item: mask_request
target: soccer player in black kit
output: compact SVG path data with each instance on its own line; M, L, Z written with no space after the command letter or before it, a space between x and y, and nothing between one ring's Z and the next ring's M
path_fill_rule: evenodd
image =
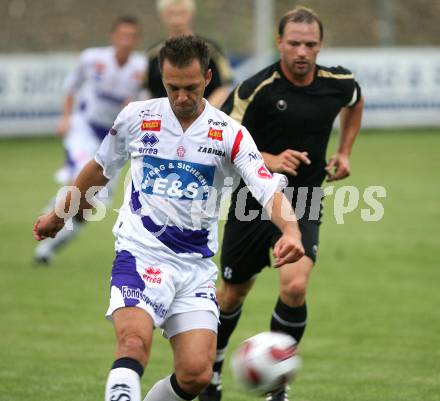
M223 106L224 111L247 127L252 134L268 168L273 172L282 172L288 177L290 194L301 231L305 254L299 261L279 268L280 292L271 318L270 330L288 333L299 343L303 335L307 323L306 288L317 256L322 192L320 188L325 176L330 181L343 179L350 174L349 159L354 141L359 131L364 101L360 89L351 72L342 67L326 67L316 64L316 59L322 45L323 35L322 23L314 11L303 7L298 7L284 15L280 21L277 42L280 60L264 69L242 83L231 94ZM199 396L199 401L219 401L221 397L221 370L228 341L238 322L244 301L255 280L256 275L266 266L270 265L269 250L281 234L270 221L261 218L261 208L251 196L247 198L246 211L259 210L260 217L247 221L240 221L243 182L233 194L223 239L221 261L222 281L217 290L217 299L221 310L217 349L217 355L211 384ZM335 119L340 114L340 137L338 152L326 162L326 151L331 130ZM267 401L288 401L287 388L267 395Z

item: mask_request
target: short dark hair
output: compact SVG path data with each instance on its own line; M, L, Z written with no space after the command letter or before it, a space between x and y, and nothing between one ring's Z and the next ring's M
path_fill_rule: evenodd
M191 64L192 61L196 59L200 62L201 68L204 74L208 71L210 58L209 49L205 41L196 36L190 35L186 36L180 36L167 40L159 53L159 65L161 72L166 59L173 65L179 67L185 67Z
M324 35L324 31L322 22L316 13L312 9L301 6L299 6L283 15L279 23L278 32L278 36L283 36L286 25L290 22L311 24L316 21L319 27L320 35L320 39L322 42Z
M122 24L128 24L133 25L137 27L139 26L139 21L137 17L129 15L124 15L116 18L113 23L111 28L111 32L113 32Z

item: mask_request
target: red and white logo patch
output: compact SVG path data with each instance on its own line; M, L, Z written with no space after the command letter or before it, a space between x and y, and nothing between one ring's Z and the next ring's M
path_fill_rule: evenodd
M272 174L270 172L266 167L265 165L261 165L257 170L257 176L263 179L270 179L272 178Z
M96 62L94 65L95 72L98 74L102 74L105 70L106 69L106 65L105 64L100 62Z
M143 120L141 124L141 131L160 131L161 129L161 120Z
M161 284L162 280L162 271L158 268L156 268L151 266L146 268L144 273L142 277L147 283L154 284Z
M219 129L215 129L211 127L210 128L208 133L208 137L214 140L216 140L223 141L223 137L222 134L223 130Z

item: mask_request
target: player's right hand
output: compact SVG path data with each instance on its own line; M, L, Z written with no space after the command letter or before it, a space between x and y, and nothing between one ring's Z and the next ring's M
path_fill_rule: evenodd
M307 165L312 164L310 160L307 152L300 152L292 149L288 149L277 155L272 155L265 153L263 155L265 163L271 172L286 173L297 177L297 171L301 163L303 163Z
M38 217L33 227L33 235L36 240L39 241L46 239L48 237L55 237L58 232L62 229L64 225L64 221L57 216L53 211L49 213L45 214Z
M305 251L300 238L293 236L284 234L275 244L273 249L274 261L274 267L278 268L287 263L293 263L304 257Z

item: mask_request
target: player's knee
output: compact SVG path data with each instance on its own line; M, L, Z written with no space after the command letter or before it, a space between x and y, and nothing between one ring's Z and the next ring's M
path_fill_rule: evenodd
M307 281L302 278L295 278L286 284L282 286L282 293L283 297L289 299L295 303L299 302L302 303L305 298L307 289Z
M194 360L186 364L187 365L180 371L182 372L177 372L177 378L183 389L187 392L191 394L197 394L201 392L210 382L212 375L212 364L208 361Z
M248 287L226 285L221 287L217 293L217 297L220 307L223 312L229 312L233 311L243 304L247 295L249 291Z
M230 293L219 301L220 307L222 312L230 312L236 309L237 308L244 302L245 296L238 294L234 293Z

